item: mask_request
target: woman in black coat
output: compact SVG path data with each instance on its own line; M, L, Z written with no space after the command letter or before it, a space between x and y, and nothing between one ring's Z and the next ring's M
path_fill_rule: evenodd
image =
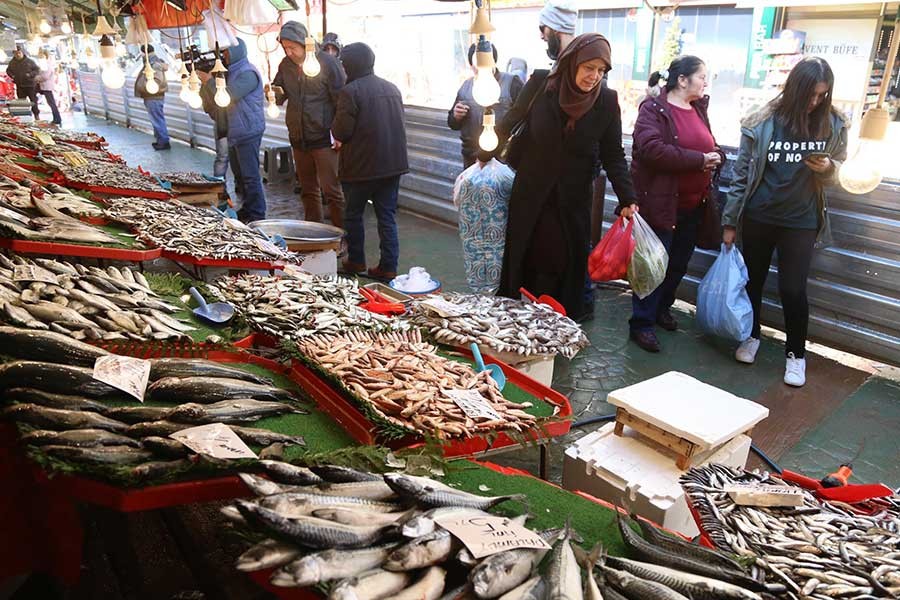
M536 295L547 294L559 300L573 320L588 316L593 307L585 304L584 291L590 242L590 217L594 166L601 161L619 199L619 212L630 218L636 198L622 146L621 114L616 92L599 84L611 65L610 44L602 35L592 33L579 36L568 45L551 72L535 72L498 128L501 140L507 138L512 128L524 118L528 119L526 132L515 139L515 149L509 152L518 158L515 165L517 172L510 199L506 239L499 295L519 298L519 288L524 287Z

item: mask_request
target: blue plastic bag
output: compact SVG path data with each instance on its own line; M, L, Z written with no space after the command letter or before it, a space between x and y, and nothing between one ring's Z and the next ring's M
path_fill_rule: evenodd
M745 287L748 281L748 272L743 258L737 247L733 243L730 248L722 244L719 255L702 280L698 287L696 319L701 329L707 333L740 342L750 338L753 324L753 310Z

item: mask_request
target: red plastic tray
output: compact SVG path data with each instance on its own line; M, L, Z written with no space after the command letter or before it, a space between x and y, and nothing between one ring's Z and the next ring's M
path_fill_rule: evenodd
M300 361L292 360L291 377L310 393L321 409L333 418L358 442L369 445L377 445L379 441L376 428L344 394ZM554 437L563 435L571 429L571 423L566 417L571 417L572 409L566 397L506 364L486 355L485 362L500 365L506 375L508 384L515 385L531 395L558 407L560 420L546 424L542 429L544 437ZM449 441L443 445L444 455L449 458L475 455L481 452L512 446L518 443L501 431L490 444L485 437L479 436ZM386 441L382 443L394 449L412 446L422 442L422 437L410 436L396 440ZM540 431L530 430L527 436L535 440L541 439ZM471 353L460 351L464 355L471 358Z
M162 250L155 248L140 250L71 244L14 239L10 238L0 238L0 247L9 249L19 253L64 256L68 256L137 262L150 261L162 256Z
M163 190L159 191L138 190L94 185L81 182L75 182L68 180L63 174L58 174L51 179L55 182L70 188L90 191L94 193L126 197L139 197L157 199L171 199L173 195Z
M292 588L278 587L271 584L269 580L275 569L267 569L259 571L249 572L246 574L258 585L274 596L282 600L321 600L322 595L309 588Z

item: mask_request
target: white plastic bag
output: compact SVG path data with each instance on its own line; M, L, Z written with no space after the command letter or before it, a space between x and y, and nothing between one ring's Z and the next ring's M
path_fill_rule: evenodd
M668 264L668 255L666 249L653 230L637 212L631 217L634 221L633 234L635 241L635 248L627 272L628 280L634 293L641 299L651 294L664 281Z
M458 209L459 233L463 248L465 272L468 286L475 293L494 294L499 286L505 240L509 198L515 174L510 168L493 158L482 167L477 162L461 173L455 182L453 200Z
M204 10L202 14L204 18L203 23L212 47L217 41L221 49L238 45L238 40L234 29L231 24L226 21L221 10L216 6L214 12L209 9Z
M742 254L734 244L729 247L722 243L719 255L698 286L696 319L700 328L707 333L735 341L742 342L750 337L753 324L753 310L746 288L748 273Z
M266 25L278 22L279 13L275 7L269 2L261 2L258 0L228 0L225 4L224 18L235 26L245 26Z
M140 45L147 44L152 42L145 16L140 13L131 18L126 20L126 33L124 43L130 45Z

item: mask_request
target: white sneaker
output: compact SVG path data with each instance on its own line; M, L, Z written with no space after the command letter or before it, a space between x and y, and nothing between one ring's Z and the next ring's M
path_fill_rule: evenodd
M741 343L735 352L735 359L739 362L749 364L753 364L760 346L760 340L756 338L751 337Z
M806 381L805 373L806 365L805 358L796 359L794 353L788 353L786 360L786 365L784 379L785 384L796 387L800 387L804 385Z

